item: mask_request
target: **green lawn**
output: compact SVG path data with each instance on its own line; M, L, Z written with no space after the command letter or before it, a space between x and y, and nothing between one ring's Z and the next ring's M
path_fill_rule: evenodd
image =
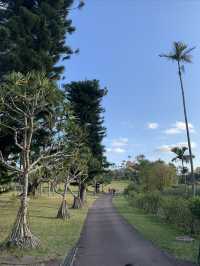
M196 261L197 257L198 249L198 241L194 241L193 243L187 243L179 242L175 240L176 236L184 235L183 233L175 227L165 223L161 220L155 216L146 214L142 211L131 206L130 206L128 202L124 196L121 196L114 198L113 202L116 207L121 215L140 232L144 235L145 238L150 240L154 242L158 246L162 249L165 250L174 255L178 258L191 261Z
M54 259L52 258L62 259L69 251L75 244L79 238L82 227L87 214L88 208L92 203L96 199L92 196L88 196L87 205L83 209L77 210L70 210L71 215L71 219L66 221L60 220L55 218L57 213L58 208L60 203L60 197L56 195L50 197L46 196L39 196L35 199L30 199L30 207L29 216L31 229L34 234L40 238L41 242L41 248L35 250L29 251L18 251L20 250L5 251L1 252L1 257L6 257L13 255L20 257L27 255L37 257L37 259L45 260ZM19 203L15 196L13 196L11 192L6 194L0 195L0 207L1 211L0 218L0 242L2 243L8 235L8 234L15 219ZM71 207L72 201L72 197L68 196L68 202Z
M122 192L123 192L125 188L129 185L130 181L128 180L113 180L110 185L109 183L106 187L105 185L105 190L107 193L108 189L108 188L112 188L117 190L115 191Z

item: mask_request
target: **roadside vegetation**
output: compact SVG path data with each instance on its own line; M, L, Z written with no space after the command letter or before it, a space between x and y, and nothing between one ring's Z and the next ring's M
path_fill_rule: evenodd
M168 164L161 160L155 161L150 161L141 154L133 161L124 162L122 167L116 171L118 175L126 179L127 176L131 183L125 189L123 194L114 199L114 203L120 212L127 220L130 223L148 239L152 241L164 250L168 251L172 254L181 259L197 262L198 261L200 226L200 196L193 197L193 189L192 184L193 180L187 171L182 172L183 163L182 159L187 160L187 156L179 158L181 166L177 168L172 162ZM195 177L198 181L199 175L195 171ZM196 189L196 194L199 195L199 189ZM176 161L173 157L171 161ZM174 153L174 148L171 153Z
M166 221L162 218L154 215L136 207L134 203L129 201L129 199L123 196L119 196L114 198L114 204L118 210L121 215L132 225L147 239L153 242L157 246L161 248L162 250L166 251L177 258L190 261L196 262L198 254L198 247L199 243L198 238L191 242L186 242L176 241L176 236L180 236L185 234L184 230Z

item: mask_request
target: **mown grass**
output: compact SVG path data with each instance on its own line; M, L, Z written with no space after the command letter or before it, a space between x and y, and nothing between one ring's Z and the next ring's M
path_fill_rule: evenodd
M117 190L115 191L122 192L123 192L125 188L129 185L130 181L128 180L113 180L110 185L109 183L106 187L105 185L105 190L107 193L108 189L108 188L112 188Z
M140 232L141 232L146 239L150 240L158 246L163 250L167 251L172 254L176 257L180 259L196 262L197 258L199 241L197 240L191 243L181 242L176 241L177 236L183 235L183 232L177 228L169 224L164 223L164 221L152 215L147 214L140 210L130 206L127 200L123 195L118 197L114 198L113 202L116 207L121 215L132 225Z
M88 195L86 205L83 209L77 210L70 209L71 218L66 221L55 219L61 198L57 195L45 196L38 196L34 199L30 199L29 218L31 230L34 234L40 238L41 242L41 246L39 249L33 250L20 251L15 249L1 252L1 257L6 257L12 255L19 257L22 257L28 255L35 257L42 260L47 260L55 258L60 259L64 257L75 244L78 240L81 232L82 227L86 217L88 209L95 199L93 196ZM16 215L19 203L17 199L13 193L8 193L6 194L0 195L0 207L1 211L0 218L0 243L3 243L8 235L16 217ZM68 203L70 207L72 203L72 197L68 196Z

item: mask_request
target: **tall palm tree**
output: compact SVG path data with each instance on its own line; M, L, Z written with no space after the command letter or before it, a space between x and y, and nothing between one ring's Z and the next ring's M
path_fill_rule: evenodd
M196 194L194 171L193 160L191 143L190 138L190 133L189 129L187 113L186 106L185 94L184 90L182 74L184 71L184 63L191 63L192 61L191 51L195 49L195 47L191 48L190 48L185 44L181 42L174 42L173 49L173 51L168 54L161 54L160 57L164 57L170 60L175 61L177 62L178 72L180 81L182 96L183 105L185 122L186 126L187 139L189 151L190 164L191 170L192 186L193 196L197 195Z

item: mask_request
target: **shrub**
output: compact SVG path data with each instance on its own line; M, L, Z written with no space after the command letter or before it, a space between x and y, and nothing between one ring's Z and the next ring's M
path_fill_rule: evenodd
M192 199L191 198L189 206L192 214L195 218L200 219L200 197L197 197Z
M127 188L124 189L124 194L127 195L128 195L134 191L137 191L136 187L134 183L130 183Z
M164 218L166 221L184 229L185 231L190 232L193 230L193 219L191 211L189 207L189 201L182 198L168 197L167 197L163 200L162 205L162 210Z
M160 193L158 192L150 192L148 193L144 193L146 194L141 193L136 196L135 203L136 207L137 207L144 210L144 211L148 213L157 214L159 209L161 206L162 199Z

